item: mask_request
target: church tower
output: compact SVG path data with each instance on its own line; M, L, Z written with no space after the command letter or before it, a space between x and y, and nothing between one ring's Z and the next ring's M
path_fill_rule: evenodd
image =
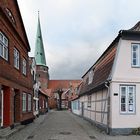
M49 75L48 70L48 66L46 65L46 61L44 49L43 40L41 30L40 19L38 14L38 21L37 32L36 36L35 51L35 56L36 64L37 80L41 83L40 88L43 89L47 89L48 87Z

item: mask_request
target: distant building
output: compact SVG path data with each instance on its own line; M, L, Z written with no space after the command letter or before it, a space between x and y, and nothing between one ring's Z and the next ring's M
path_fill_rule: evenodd
M32 101L33 93L32 89L33 85L32 80L29 64L29 59L28 52L30 51L30 47L28 41L26 33L18 5L17 0L0 0L0 126L3 127L14 126L15 123L25 123L29 122L33 120L33 116Z
M140 97L140 42L140 22L138 22L132 29L128 30L121 30L118 35L106 50L89 70L83 75L82 79L82 83L79 88L80 88L79 97L72 102L73 106L76 105L72 110L75 113L82 116L87 119L91 121L101 128L106 130L110 134L130 134L134 128L140 127L140 121L139 117L140 111L140 107L139 103Z
M33 112L34 116L38 116L39 114L39 88L40 84L37 80L37 79L36 75L37 77L36 71L36 62L34 57L30 57L29 60L30 67L32 76L33 86Z
M44 113L48 112L48 97L47 92L48 91L44 90L39 89L39 114L46 114Z
M41 113L42 114L44 110L44 114L46 111L44 109L43 110L42 109L43 106L44 108L44 103L46 108L47 106L46 110L47 110L48 106L47 105L47 99L45 99L44 100L44 95L45 97L46 98L47 94L48 83L49 79L48 66L46 65L46 61L44 49L43 40L41 31L40 20L38 15L38 20L37 33L36 37L35 52L36 69L37 81L39 84L40 82L39 89L39 109Z
M50 94L48 100L49 106L51 109L56 108L59 106L59 97L57 92L59 89L63 91L62 96L62 109L68 109L71 96L73 95L70 95L74 92L72 91L76 84L77 86L80 82L80 80L49 80L48 90Z

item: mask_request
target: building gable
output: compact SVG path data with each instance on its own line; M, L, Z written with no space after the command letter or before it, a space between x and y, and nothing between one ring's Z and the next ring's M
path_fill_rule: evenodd
M131 65L131 45L132 43L136 43L140 44L140 22L138 22L134 27L128 30L121 30L118 35L115 39L101 56L95 63L83 76L83 82L81 86L80 95L89 94L93 93L93 91L100 89L98 88L103 88L104 85L105 87L105 82L113 77L113 79L117 77L118 80L118 77L121 81L122 77L124 80L128 79L128 76L130 81L134 76L135 75L135 81L137 81L137 77L139 77L139 73L137 69L133 69L133 71L132 72ZM93 80L90 84L88 83L89 79L88 75L92 69L94 70L93 79ZM130 72L131 70L131 74L128 73L128 71ZM125 65L125 69L124 67Z
M17 1L18 0L1 0L0 3L0 9L5 15L5 16L9 22L11 24L9 24L13 29L15 33L14 34L18 36L23 44L24 47L29 51L30 51L30 48L28 40L24 26L23 22L19 8Z
M93 79L91 83L89 85L89 78L88 76L89 72L85 73L87 74L83 76L84 81L81 86L80 93L80 95L86 94L90 94L91 93L99 88L100 88L104 87L105 83L105 81L107 81L111 73L114 62L115 56L116 56L117 44L116 44L114 45L113 45L107 49L106 53L104 53L103 57L102 55L103 59L101 57L99 61L99 62L95 63L97 64L93 66L94 70L93 68Z

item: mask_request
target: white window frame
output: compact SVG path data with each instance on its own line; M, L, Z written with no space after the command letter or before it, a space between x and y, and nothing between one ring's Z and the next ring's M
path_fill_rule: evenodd
M19 52L15 47L14 49L14 67L18 69L19 69Z
M25 76L27 73L27 62L23 57L22 66L22 71Z
M93 69L91 69L88 75L88 84L91 84L93 80L94 73Z
M37 112L38 108L38 100L36 100L36 107L35 109Z
M8 39L0 30L0 56L6 60L8 61Z
M28 111L31 111L31 103L32 103L31 99L31 95L29 93L28 95Z
M131 49L131 54L132 56L131 55L132 61L131 59L132 67L140 67L140 44L133 43ZM133 50L135 45L136 46L138 47L136 54L136 58L133 57L134 56L134 52L136 51ZM133 60L136 59L136 64L133 63Z
M22 95L22 111L25 112L26 112L27 107L26 109L27 98L27 95L28 94L24 93Z
M136 108L136 96L135 98L136 94L136 86L134 85L121 85L120 87L120 113L123 114L135 114ZM122 88L125 88L126 92L125 90L125 103L122 103ZM130 95L130 88L133 88L133 93L131 94L133 94L132 98L128 95ZM124 104L126 109L127 110L123 111L122 110L121 106L122 107L121 105Z
M87 107L91 107L91 101L92 97L93 96L89 95L88 95L87 99L88 97Z

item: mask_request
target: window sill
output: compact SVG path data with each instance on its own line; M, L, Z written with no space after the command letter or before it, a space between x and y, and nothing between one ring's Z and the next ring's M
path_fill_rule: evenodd
M8 59L7 59L0 55L0 59L1 57L2 59L3 60L8 63L9 63Z
M27 74L22 73L24 77L27 77Z
M121 112L120 115L136 115L136 113L135 112L131 113L125 113Z
M16 71L20 72L20 68L18 68L14 66L15 70L18 70Z
M135 68L140 68L140 66L133 66L133 65L130 67Z

